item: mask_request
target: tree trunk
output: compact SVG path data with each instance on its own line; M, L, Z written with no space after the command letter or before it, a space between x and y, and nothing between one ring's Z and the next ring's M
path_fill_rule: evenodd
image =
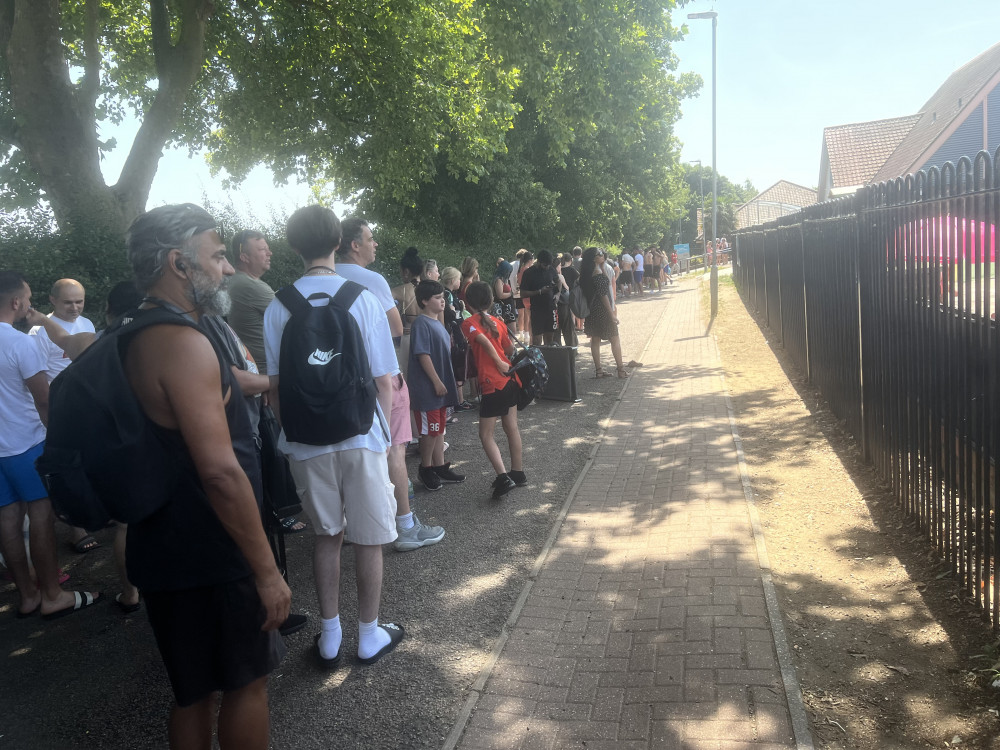
M19 145L36 171L60 226L66 229L95 222L124 229L127 220L101 173L94 112L81 111L61 45L60 11L58 0L30 0L16 3L6 57L10 74L12 106L17 123Z
M13 145L21 149L36 172L62 231L121 236L133 219L143 211L162 151L205 59L205 33L212 6L211 0L176 0L171 5L177 17L175 34L166 0L149 0L153 47L158 76L158 90L135 139L117 185L108 187L101 172L95 103L100 66L97 23L88 26L88 64L83 83L74 85L62 47L60 0L13 0L13 19L0 36L7 41L6 58L16 131Z

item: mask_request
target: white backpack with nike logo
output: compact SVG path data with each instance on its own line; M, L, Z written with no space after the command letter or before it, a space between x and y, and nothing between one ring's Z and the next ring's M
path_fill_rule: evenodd
M287 440L310 445L330 445L369 432L375 418L377 391L359 326L349 309L365 287L347 279L333 297L324 293L313 293L307 300L293 284L277 291L276 298L292 313L283 330L279 358L279 389L281 421ZM309 300L327 298L328 304L313 306Z

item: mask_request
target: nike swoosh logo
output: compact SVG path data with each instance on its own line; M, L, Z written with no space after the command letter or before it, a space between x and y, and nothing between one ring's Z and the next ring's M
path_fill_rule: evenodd
M335 353L331 351L322 351L318 349L308 356L307 361L308 364L321 366L329 364L330 361L337 356L340 356L341 352Z

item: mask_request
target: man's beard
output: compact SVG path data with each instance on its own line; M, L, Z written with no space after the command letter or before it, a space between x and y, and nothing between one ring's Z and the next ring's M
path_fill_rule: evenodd
M231 308L231 299L227 290L229 278L225 276L217 285L208 276L198 269L194 269L189 277L191 285L186 292L187 297L201 312L223 316L227 315Z

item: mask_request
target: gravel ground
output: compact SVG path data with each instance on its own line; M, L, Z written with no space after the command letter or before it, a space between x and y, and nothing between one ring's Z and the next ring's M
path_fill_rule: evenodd
M448 534L440 545L403 554L386 549L382 620L403 623L409 635L394 655L366 669L349 660L333 675L320 670L310 657L319 617L311 580L311 538L309 532L286 537L294 609L310 616L310 625L287 639L289 654L271 679L272 748L412 748L440 746L489 654L563 503L624 384L616 378L595 380L586 338L577 359L580 403L540 401L519 415L530 487L514 490L503 501L490 500L491 471L477 439L476 412L460 413L460 423L449 428L449 461L469 479L431 494L418 489L413 506L424 522L443 525ZM74 588L106 591L109 603L53 623L13 618L17 597L11 584L0 589L0 675L0 704L3 708L0 748L165 748L165 720L172 696L145 616L123 617L109 601L118 590L111 555L111 531L98 533L102 548L80 557L61 544L60 555ZM670 291L621 304L623 358L636 360L667 306ZM352 653L357 643L353 555L348 548L344 555L342 601L346 654ZM609 346L604 347L605 367L613 370ZM416 475L416 459L409 460L411 478ZM502 450L507 451L499 426L496 431Z

